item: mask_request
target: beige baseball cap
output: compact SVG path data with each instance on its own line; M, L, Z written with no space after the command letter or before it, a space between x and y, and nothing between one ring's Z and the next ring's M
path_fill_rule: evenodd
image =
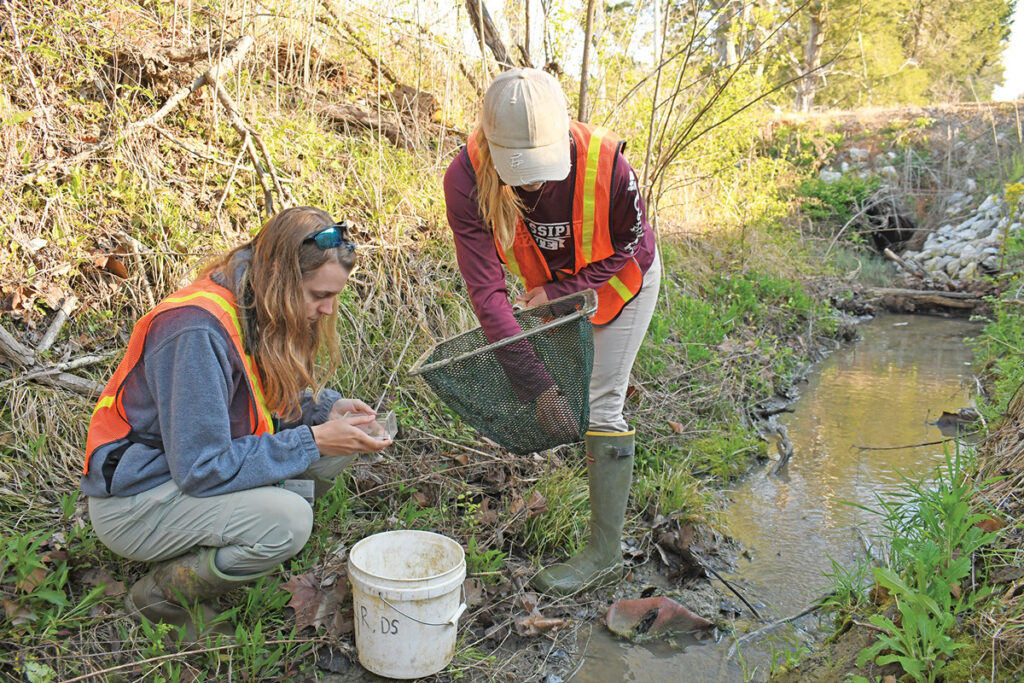
M508 185L517 186L564 179L568 176L570 164L569 127L566 98L557 80L545 71L529 68L516 68L503 72L493 80L484 97L481 121L495 167L501 180Z

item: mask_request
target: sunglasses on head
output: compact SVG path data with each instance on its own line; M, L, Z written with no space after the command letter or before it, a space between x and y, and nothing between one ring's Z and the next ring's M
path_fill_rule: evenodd
M312 241L322 250L332 249L340 247L345 247L350 254L356 250L356 244L347 239L347 232L350 226L349 221L345 220L344 221L327 226L307 236L303 241Z

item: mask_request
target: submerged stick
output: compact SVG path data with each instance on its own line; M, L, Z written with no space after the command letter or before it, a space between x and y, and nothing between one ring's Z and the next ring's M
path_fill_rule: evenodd
M874 451L895 450L909 448L913 448L936 445L942 444L951 441L955 441L957 437L950 437L941 440L896 446L880 447L875 447L859 445L854 445L853 447L863 451Z
M826 598L830 597L834 593L829 593L820 597L813 603L797 614L774 621L755 631L748 633L741 637L737 638L729 650L727 655L727 659L731 659L735 654L740 644L767 632L779 626L796 620L819 609Z
M695 554L691 553L692 556L703 569L711 574L719 580L735 595L742 601L757 619L762 620L763 618L750 602L727 580L716 571L706 564Z

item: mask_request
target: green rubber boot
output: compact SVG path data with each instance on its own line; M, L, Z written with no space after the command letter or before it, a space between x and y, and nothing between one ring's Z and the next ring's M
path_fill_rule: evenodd
M546 594L564 596L595 587L612 585L621 579L623 565L620 543L632 477L635 430L618 433L587 431L586 444L591 514L589 542L583 550L565 562L553 565L542 570L530 581L531 586Z
M125 600L125 607L134 617L152 623L164 623L184 628L186 644L196 643L201 637L218 634L229 637L234 635L234 627L224 620L213 623L220 613L211 602L216 598L243 584L264 576L267 572L246 576L229 576L220 571L214 561L216 548L209 548L168 560L158 565L134 584Z

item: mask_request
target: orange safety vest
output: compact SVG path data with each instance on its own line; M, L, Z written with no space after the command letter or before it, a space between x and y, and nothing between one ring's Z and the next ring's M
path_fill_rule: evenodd
M507 251L494 236L499 258L520 280L528 290L576 273L589 264L609 257L615 253L611 238L610 214L613 171L616 156L624 144L614 133L605 128L572 121L569 128L575 142L576 162L572 171L574 175L571 227L575 248L573 270L559 270L554 276L538 246L521 218L517 222L513 243ZM642 288L643 274L635 258L631 258L610 280L597 289L598 307L590 321L595 325L604 325L613 321L625 306ZM467 145L467 151L475 172L479 173L479 156L475 136L471 136Z
M245 352L235 298L230 291L205 277L178 291L165 299L136 323L124 357L103 390L91 418L88 432L84 473L88 474L90 460L94 452L103 445L129 437L133 428L125 416L122 395L125 382L142 358L147 335L156 316L166 311L187 306L199 307L213 315L224 328L243 362L250 392L250 432L256 436L274 432L274 422L266 406L259 374L251 356Z

